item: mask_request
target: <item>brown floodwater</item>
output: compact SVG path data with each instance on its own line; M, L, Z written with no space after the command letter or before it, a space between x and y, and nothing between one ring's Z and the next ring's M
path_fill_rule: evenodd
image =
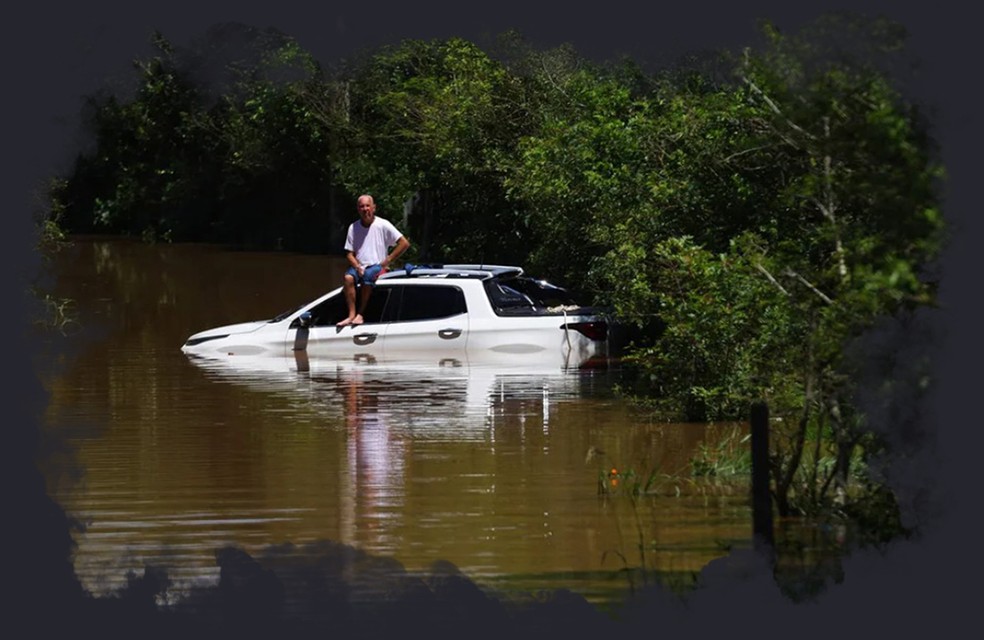
M531 591L568 588L597 603L619 597L627 588L625 566L682 574L696 572L731 546L751 544L751 517L747 489L691 479L688 464L700 445L733 434L736 425L659 424L612 393L621 373L616 365L586 370L515 370L469 362L392 366L384 362L317 362L278 371L204 366L189 359L179 348L189 334L217 325L268 318L313 299L339 284L344 264L339 257L229 251L208 245L152 245L118 239L80 238L54 257L51 293L71 299L75 320L38 365L50 397L45 416L47 441L60 444L43 463L51 495L85 526L75 534L74 568L85 589L102 596L124 585L127 572L154 565L166 568L174 591L218 581L215 550L236 544L252 554L272 545L330 540L394 559L413 572L445 559L480 584ZM598 490L610 469L658 474L653 494L638 498Z

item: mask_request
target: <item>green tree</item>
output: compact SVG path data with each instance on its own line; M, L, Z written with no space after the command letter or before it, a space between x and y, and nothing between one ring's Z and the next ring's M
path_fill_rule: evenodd
M172 46L159 34L154 34L153 42L158 54L147 60L133 63L139 74L136 94L132 100L125 101L113 95L97 95L87 100L88 123L96 139L95 151L77 157L73 174L55 193L65 210L65 223L70 229L139 235L150 238L193 237L207 217L198 206L201 202L198 178L207 163L210 141L196 124L200 98L197 88L175 67ZM197 215L184 215L188 208L194 209Z
M542 212L533 228L536 249L532 264L567 281L583 281L602 303L616 304L621 317L644 325L657 315L653 244L667 238L688 236L715 249L725 248L733 234L755 216L761 196L740 166L740 157L748 150L755 123L736 89L712 87L692 75L666 73L646 83L625 82L626 68L608 69L579 64L564 74L553 72L540 83L555 101L540 111L541 126L519 142L520 162L507 183L512 197L530 203L529 210Z
M289 38L263 53L256 65L239 71L234 91L223 95L220 108L221 178L218 197L222 210L219 222L221 236L238 244L271 248L287 246L302 250L323 250L331 246L334 217L330 215L335 173L334 160L339 133L334 118L333 86L325 77L320 65Z
M941 171L934 159L935 150L919 112L898 94L883 71L861 59L827 55L817 44L821 36L810 31L792 39L769 29L770 47L756 56L749 51L737 67L749 132L733 157L740 158L737 183L754 192L759 208L719 208L706 220L733 237L725 251L714 242L715 232L694 235L693 245L651 236L625 250L610 252L604 264L622 264L622 270L611 269L610 285L622 294L615 303L631 317L651 310L661 315L668 327L666 336L636 357L667 394L694 417L738 417L755 397L768 399L777 418L774 485L780 515L848 506L848 480L858 461L880 449L856 403L857 372L845 349L882 318L904 316L933 302L933 283L924 276L939 247L941 228L938 188ZM857 33L866 23L820 24ZM656 261L643 251L647 242L655 247ZM895 37L894 31L881 29L874 35ZM632 293L649 289L647 298Z
M291 39L275 31L261 31L225 24L188 49L176 50L161 34L154 34L155 56L136 62L137 89L131 97L103 94L88 98L87 123L94 137L94 150L80 154L70 177L52 193L64 206L66 227L72 230L134 234L148 239L217 241L252 247L321 250L341 244L333 228L338 222L333 210L338 193L333 162L339 137L337 87L325 75L319 64Z
M409 215L405 222L418 254L424 260L506 260L522 256L524 242L502 190L503 170L515 142L515 128L525 115L515 104L513 80L503 68L473 44L455 37L449 40L409 41L381 50L353 71L349 84L351 116L340 172L343 184L352 192L368 191L376 194L382 209L399 218L405 210Z

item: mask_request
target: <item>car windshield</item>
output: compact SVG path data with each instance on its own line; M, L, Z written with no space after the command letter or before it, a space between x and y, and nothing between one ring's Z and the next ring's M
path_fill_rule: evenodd
M268 323L275 323L281 321L285 319L295 312L303 307L305 305L299 305L276 316L268 321Z

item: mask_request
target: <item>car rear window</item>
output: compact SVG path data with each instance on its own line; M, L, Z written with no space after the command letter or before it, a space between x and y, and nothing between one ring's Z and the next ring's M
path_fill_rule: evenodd
M531 278L513 278L504 283L511 288L529 297L537 307L549 307L573 305L579 304L570 292L563 288L544 281Z
M497 313L510 315L521 310L548 309L553 307L579 305L571 293L564 289L541 280L530 278L512 278L504 280L489 280L484 284L491 302Z

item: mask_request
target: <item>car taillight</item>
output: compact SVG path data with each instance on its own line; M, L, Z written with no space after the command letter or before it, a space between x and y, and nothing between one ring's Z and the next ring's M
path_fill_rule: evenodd
M572 329L577 331L591 340L605 340L607 337L607 331L608 327L606 322L602 321L596 321L592 322L585 322L567 323L560 328Z

